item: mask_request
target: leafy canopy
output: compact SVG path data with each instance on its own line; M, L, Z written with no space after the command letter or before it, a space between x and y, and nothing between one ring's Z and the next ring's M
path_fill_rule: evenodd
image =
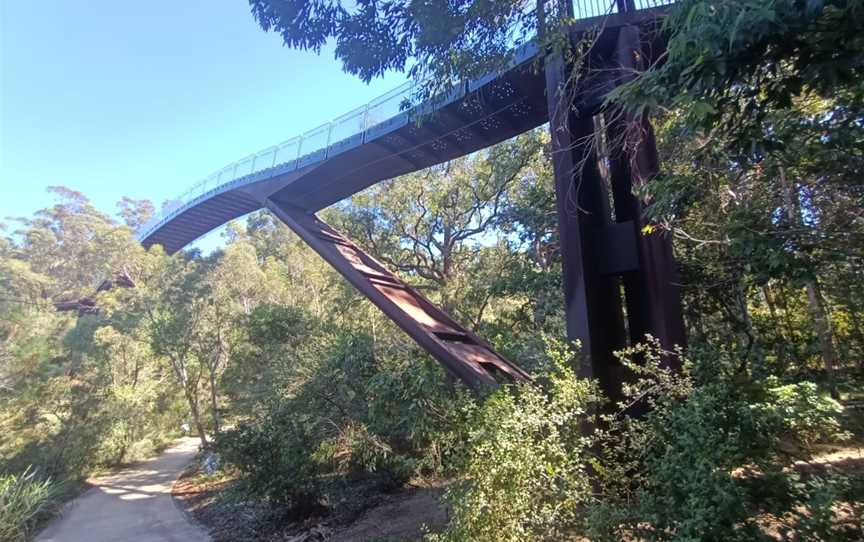
M507 57L510 51L530 38L536 29L534 3L521 0L361 0L352 3L336 0L250 0L252 14L264 30L278 32L288 47L319 52L328 40L335 40L335 57L342 62L344 70L367 82L391 70L402 72L406 70L415 77L433 76L443 84L456 78L480 75Z

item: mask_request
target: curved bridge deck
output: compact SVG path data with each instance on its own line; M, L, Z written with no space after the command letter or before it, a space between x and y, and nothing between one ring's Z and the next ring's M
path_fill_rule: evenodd
M330 205L382 180L396 177L462 156L505 140L542 124L548 118L542 70L538 70L536 48L526 48L519 57L517 65L500 77L462 84L443 97L400 112L400 106L410 95L411 88L406 85L363 108L342 117L331 124L237 162L208 178L191 194L175 204L174 208L144 229L139 237L144 245L161 244L169 253L173 253L200 236L232 219L263 207L268 198L313 212ZM366 128L335 141L346 124ZM379 122L373 122L374 115L387 115Z

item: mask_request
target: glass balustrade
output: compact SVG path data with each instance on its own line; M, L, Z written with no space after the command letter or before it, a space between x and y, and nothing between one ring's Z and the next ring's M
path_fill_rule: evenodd
M278 145L276 151L276 156L274 162L274 166L283 166L294 163L298 157L300 146L301 137L296 137Z
M341 150L348 146L355 139L365 131L368 115L369 106L363 106L343 115L334 120L331 125L330 142L330 146L335 148Z
M300 155L301 165L304 160L307 162L318 155L325 150L329 143L329 137L331 124L327 123L305 133L301 136L300 151Z
M396 116L405 109L406 104L411 98L412 91L414 88L413 82L406 82L385 94L371 101L368 105L368 109L365 129L369 130L391 119Z
M614 0L575 0L573 3L573 10L574 18L578 20L602 16L618 12L617 2Z

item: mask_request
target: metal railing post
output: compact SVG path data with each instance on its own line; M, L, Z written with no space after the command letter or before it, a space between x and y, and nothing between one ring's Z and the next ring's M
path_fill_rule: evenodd
M370 102L367 102L364 109L362 121L361 134L361 144L366 143L366 133L368 129L369 114L370 106Z

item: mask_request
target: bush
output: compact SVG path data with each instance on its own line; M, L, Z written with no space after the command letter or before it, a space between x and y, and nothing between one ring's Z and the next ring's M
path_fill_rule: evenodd
M843 411L843 407L826 393L820 392L816 384L809 382L802 382L781 386L768 388L766 403L761 406L766 412L778 417L780 423L785 427L787 435L803 448L808 448L820 441L845 441L850 435L842 429L839 417Z
M589 411L599 405L596 390L587 381L579 380L565 364L570 357L565 348L552 350L552 369L542 379L542 385L522 384L499 389L470 414L468 448L462 460L463 479L448 491L448 499L453 507L453 515L445 532L429 538L438 541L501 541L556 540L579 524L580 510L591 498L591 483L587 467L592 440L584 434L584 424L589 421Z
M11 474L0 476L0 540L11 542L22 541L26 540L35 526L56 512L57 502L60 492L60 486L49 479L40 480L36 477L36 473L29 468L19 475Z
M594 541L643 540L762 540L766 518L799 517L789 530L799 536L818 531L825 535L833 500L813 497L817 493L798 483L796 474L788 468L790 460L783 447L788 440L807 443L843 436L836 418L837 404L818 393L815 385L806 383L777 387L775 381L754 382L723 367L737 367L737 360L726 359L720 354L705 357L678 376L662 368L661 353L655 344L626 352L644 361L642 365L629 364L637 379L625 390L629 400L639 397L651 404L651 412L637 419L621 413L607 417L608 429L601 437L600 484L602 497L591 506L586 523L586 534ZM798 511L807 509L806 522ZM830 482L820 487L833 487Z
M533 384L518 385L496 391L482 404L470 408L468 444L461 462L460 480L447 492L454 511L446 531L427 537L434 542L545 540L575 539L582 535L595 542L629 540L711 541L764 540L768 525L783 525L792 538L814 540L854 539L836 535L836 506L860 501L860 488L827 471L824 476L803 479L789 466L792 459L784 449L790 439L804 444L843 437L836 415L839 407L809 383L781 387L770 381L755 382L736 372L738 360L716 353L704 356L677 374L663 367L666 354L653 342L621 353L633 377L624 390L624 401L607 409L588 382L576 379L564 362L571 356L552 349L552 370Z
M349 331L338 331L295 349L273 384L274 393L259 405L258 415L219 437L216 445L223 458L241 471L248 494L288 508L298 515L322 512L322 505L332 510L342 507L351 512L364 499L356 494L358 486L373 492L397 487L414 476L443 473L453 451L462 439L461 405L465 394L448 387L439 368L399 342L373 341L367 334ZM315 503L314 507L304 510L302 503Z
M218 451L225 462L234 465L243 473L246 491L252 496L267 500L276 507L286 509L287 514L301 516L313 514L320 510L320 488L317 480L318 470L311 453L317 446L310 429L295 413L282 408L273 408L268 416L258 423L242 425L235 430L222 434L217 442Z

